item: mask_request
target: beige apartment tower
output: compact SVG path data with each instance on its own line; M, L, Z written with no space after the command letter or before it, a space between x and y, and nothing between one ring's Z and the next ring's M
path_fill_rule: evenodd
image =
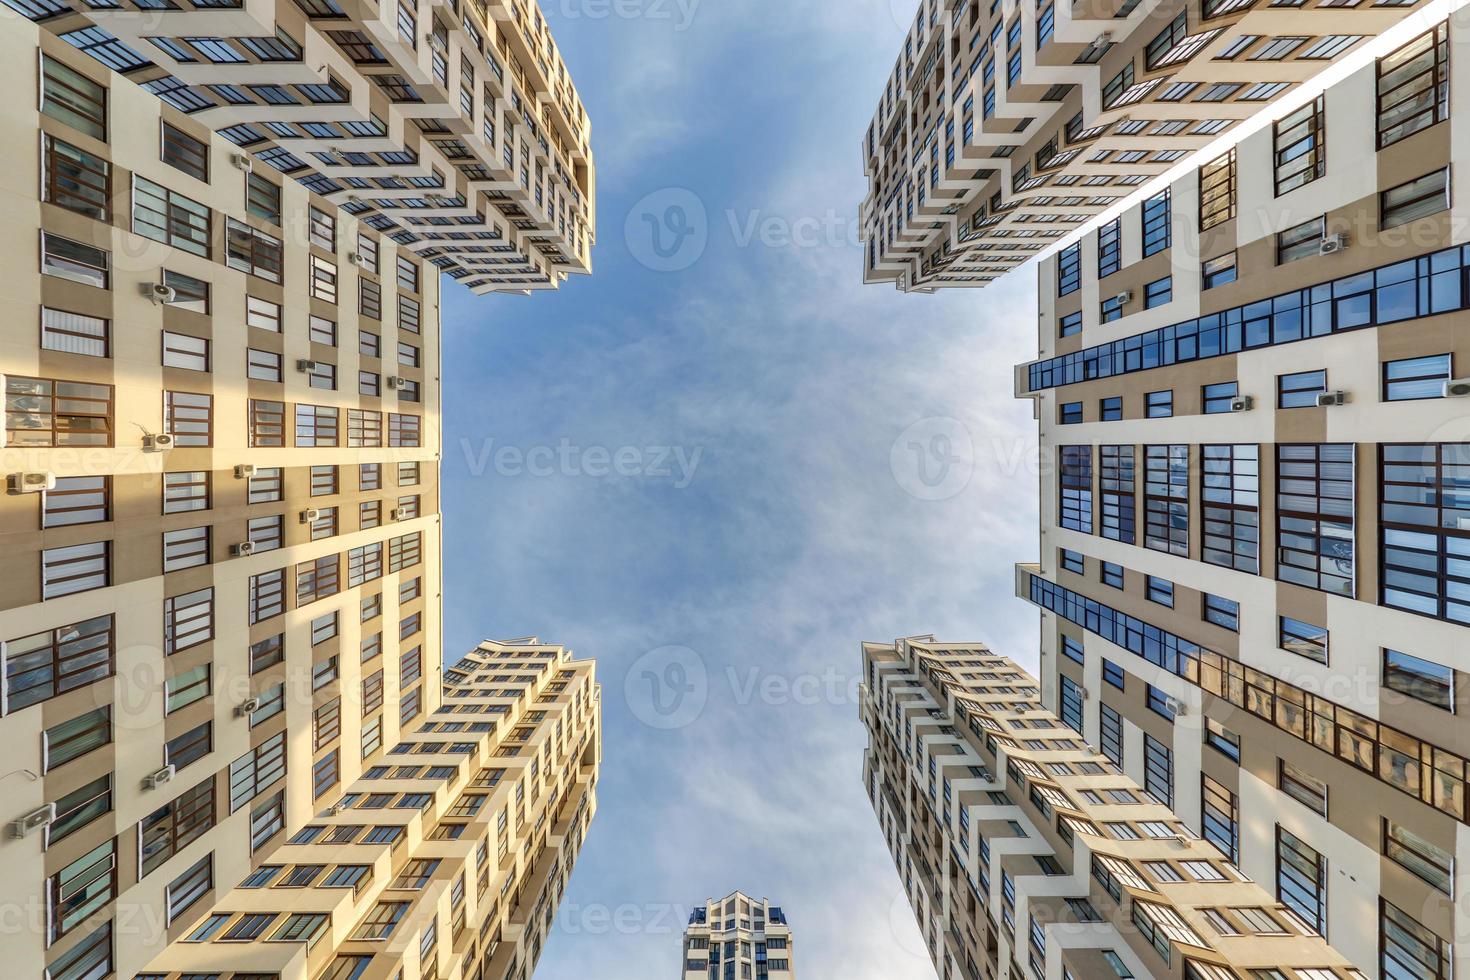
M711 900L692 910L683 941L683 969L680 975L685 980L795 980L793 938L783 910L764 899L754 899L737 890L721 900Z
M1059 243L1065 236L1244 120L1257 116L1334 61L1426 5L1414 0L1090 0L1076 3L963 0L922 0L861 145L870 188L860 210L866 282L887 282L907 292L986 284Z
M1280 105L1267 123L1039 263L1040 357L1017 370L1017 392L1035 403L1042 451L1040 563L1017 568L1017 594L1041 607L1043 699L1064 721L1371 977L1442 980L1470 969L1456 879L1470 854L1470 728L1463 719L1470 634L1470 386L1466 233L1466 129L1458 114L1470 100L1463 12L1386 37L1382 52L1316 95Z
M399 64L425 101L411 112L384 101L385 77L406 51L365 17L253 2L148 10L21 3L0 37L0 71L6 83L0 294L11 317L0 352L5 408L0 544L9 566L0 584L0 737L11 758L0 774L6 808L0 863L12 922L0 935L6 977L87 980L105 977L332 980L362 977L515 978L529 976L591 814L601 740L593 665L533 640L483 645L450 671L443 670L440 496L440 269L478 291L553 286L584 257L591 229L572 215L591 198L585 128L558 130L581 112L540 22L521 5L452 11L402 4L393 16L423 26L412 47L427 67ZM493 115L497 139L525 138L534 185L468 176L473 165L447 148L455 138L481 145ZM432 80L447 49L476 126L452 125ZM357 29L371 32L385 61L350 58ZM493 54L506 77L481 67Z
M1364 980L1362 971L1171 811L1040 704L1037 684L1016 665L979 644L935 643L930 636L863 644L864 678L860 711L869 735L863 780L939 977L972 980L1142 978L1200 980Z

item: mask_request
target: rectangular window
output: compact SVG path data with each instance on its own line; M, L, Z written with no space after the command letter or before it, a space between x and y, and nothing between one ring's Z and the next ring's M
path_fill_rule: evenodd
M113 445L113 386L10 375L4 375L6 424L4 445L11 448L65 446L105 447Z
M1324 137L1325 115L1325 98L1321 94L1312 101L1274 123L1275 195L1280 196L1316 180L1325 174L1325 150Z
M321 316L311 315L308 324L309 328L308 337L311 343L335 347L337 343L337 325L335 321Z
M379 284L364 277L359 279L359 311L362 316L376 320L380 320L382 315L381 302L381 292Z
M281 240L256 230L245 224L234 219L227 219L227 263L229 267L275 283L282 282L283 254Z
M246 321L248 326L265 330L275 333L281 333L281 308L279 304L251 296L247 296L246 303Z
M282 354L253 348L248 348L247 353L247 377L251 380L280 383L283 379L282 364Z
M253 171L246 175L246 209L251 214L264 219L277 226L281 225L281 188L261 174Z
M43 173L42 200L102 222L110 222L111 216L110 163L105 159L86 152L46 134L43 138Z
M338 555L334 554L298 564L296 568L297 587L296 592L298 607L336 594L340 588L339 571L340 563Z
M1144 737L1145 776L1144 788L1147 793L1166 806L1173 807L1173 781L1172 750L1145 732Z
M324 390L336 390L337 384L337 365L324 361L312 361L306 373L309 387Z
M86 476L82 477L57 477L54 488L42 494L41 525L43 529L107 522L111 519L111 476Z
M375 274L378 272L379 254L379 248L377 240L363 231L359 229L357 243L358 266L364 271Z
M1059 558L1061 569L1079 575L1084 573L1085 559L1081 553L1063 548L1059 550Z
M167 367L206 372L210 371L209 343L208 339L164 331L162 335L162 365Z
M68 239L46 232L42 232L42 257L41 270L43 274L104 289L110 288L110 255L106 250Z
M388 443L390 447L419 447L421 443L421 421L420 416L395 413L389 413L388 420Z
M339 769L340 751L335 749L313 765L312 785L314 799L319 799L334 786L339 782Z
M1085 664L1085 650L1081 642L1069 636L1064 635L1060 636L1060 647L1063 655L1079 664Z
M167 306L207 315L210 313L210 284L206 281L171 270L164 270L162 274L162 285L174 291L172 298L167 300Z
M383 442L382 412L376 411L348 409L348 447L380 448Z
M1276 237L1276 263L1280 265L1318 254L1320 245L1325 233L1325 218L1318 217L1291 227L1279 232Z
M1064 337L1082 333L1082 315L1080 311L1060 317L1058 321L1058 330L1059 336Z
M166 893L167 922L172 923L197 901L213 888L213 854L211 851L188 868L168 886Z
M1402 401L1440 398L1444 396L1444 382L1452 379L1452 359L1450 354L1442 354L1388 361L1383 363L1383 381L1382 400L1387 401Z
M1171 220L1170 216L1171 192L1167 187L1164 191L1144 201L1142 208L1142 253L1145 258L1171 246Z
M1151 575L1146 575L1146 598L1150 601L1172 608L1174 604L1174 583Z
M341 702L339 696L317 707L313 715L314 750L318 750L335 741L340 737L340 728Z
M1387 818L1383 818L1383 854L1445 895L1453 896L1454 855L1449 851L1397 824Z
M420 334L420 324L421 310L419 302L411 297L400 294L398 298L398 324L401 331L414 334Z
M1201 266L1202 284L1202 289L1207 290L1237 281L1237 256L1235 250L1223 255L1204 261Z
M1098 279L1104 278L1120 270L1121 266L1121 218L1117 218L1101 226L1097 233L1098 263Z
M1282 615L1279 619L1279 645L1282 649L1322 664L1328 664L1329 637L1327 629Z
M110 582L111 541L104 541L42 550L42 600L50 599L108 586Z
M337 266L332 262L314 254L310 256L309 271L309 293L311 297L333 304L337 303Z
M1206 718L1204 739L1205 744L1222 754L1238 765L1241 758L1241 741L1239 735L1221 725L1212 719Z
M203 724L183 733L165 743L164 750L165 764L174 766L178 769L182 769L207 755L212 749L212 721Z
M1278 787L1286 795L1316 813L1324 817L1328 816L1328 791L1327 784L1308 773L1282 760L1278 760Z
M56 800L56 818L46 829L45 842L48 848L103 815L113 810L113 796L112 773L107 773Z
M1069 677L1064 674L1059 676L1060 688L1060 717L1063 723L1078 733L1082 735L1083 723L1083 700L1080 686Z
M1173 417L1173 389L1160 391L1149 392L1145 393L1145 418L1156 418Z
M419 292L419 267L403 254L396 256L396 280L399 288L411 292Z
M308 207L309 225L309 243L330 252L335 252L335 230L336 224L334 215L314 207Z
M192 200L168 188L133 174L133 191L132 229L135 234L175 247L192 254L208 257L210 253L211 211L207 206Z
M1201 445L1202 465L1201 483L1202 535L1201 557L1206 562L1254 574L1259 571L1259 447L1253 444L1235 445L1206 445Z
M1443 168L1384 191L1380 195L1380 229L1388 229L1400 226L1430 215L1449 210L1449 173L1447 168Z
M1326 444L1278 445L1277 482L1277 579L1344 596L1354 595L1354 474L1355 444Z
M1204 231L1236 217L1236 150L1232 148L1223 155L1200 167L1198 172L1200 201L1200 230Z
M252 852L256 851L284 828L285 824L284 801L284 792L277 792L252 809L251 814L251 823L250 844Z
M251 576L249 580L248 597L248 621L252 624L271 618L285 611L285 571L280 569Z
M1117 396L1100 399L1100 421L1115 421L1122 420L1122 398Z
M1202 401L1204 414L1230 413L1232 403L1238 396L1238 382L1231 381L1202 386Z
M140 862L139 877L144 877L209 830L215 823L214 778L210 777L142 819L138 827Z
M43 307L41 311L41 345L43 349L96 357L110 357L110 321L102 318Z
M48 773L112 741L111 726L111 705L106 705L46 729L43 734L43 772Z
M1093 524L1092 479L1092 447L1088 445L1060 446L1060 466L1058 512L1058 521L1061 527L1088 534L1092 533Z
M1100 705L1100 752L1116 766L1123 767L1123 726L1121 715L1114 709L1105 703Z
M48 943L53 943L102 909L117 896L118 885L116 839L114 838L89 851L48 879L48 896L47 919L49 926Z
M166 122L162 122L160 159L165 163L187 174L207 183L209 179L208 156L208 144L191 136Z
M1099 319L1101 323L1106 323L1121 319L1124 314L1124 300L1128 294L1122 293L1104 300L1099 304Z
M1103 561L1100 564L1100 578L1103 584L1116 589L1124 589L1125 575L1123 566L1109 562Z
M1383 649L1381 680L1384 687L1396 691L1445 711L1454 713L1454 672L1451 668L1390 649Z
M116 669L113 618L111 614L5 641L0 647L0 656L4 669L3 702L0 707L7 714L113 675Z
M210 563L210 526L165 531L162 536L163 548L163 569L165 573L201 566Z
M399 462L397 466L397 485L402 486L412 486L419 484L419 467L417 462Z
M254 447L281 447L285 445L285 403L277 401L250 399L248 403L249 433L249 446Z
M208 447L212 445L212 395L169 390L164 392L164 432L173 435L175 447Z
M107 91L105 87L67 65L44 55L41 60L42 90L41 113L57 120L88 136L103 142L107 141Z
M1163 278L1146 284L1144 294L1144 309L1151 309L1164 305L1172 301L1172 276Z
M1239 603L1216 595L1205 593L1203 597L1203 618L1207 621L1221 627L1235 632L1239 632Z
M1083 420L1082 402L1071 402L1058 405L1058 424L1080 424Z
M1188 488L1189 445L1145 445L1145 547L1187 557L1189 538Z
M1380 149L1448 118L1449 111L1447 23L1442 23L1377 62L1377 140Z
M1067 295L1080 289L1080 243L1075 243L1061 251L1058 255L1057 274L1057 293L1058 297Z
M1217 847L1232 864L1239 864L1239 800L1236 794L1206 774L1202 774L1201 809L1202 837Z
M230 811L234 812L283 777L285 773L285 742L286 732L282 731L256 746L230 764L229 775Z
M329 495L333 495L339 492L339 468L334 465L319 465L310 467L310 497Z
M1105 445L1100 447L1100 483L1102 518L1101 536L1129 544L1134 543L1136 535L1135 470L1135 447L1131 445Z
M213 638L214 613L213 588L211 587L164 599L164 651L166 656L194 647Z
M1305 843L1278 825L1276 835L1277 892L1279 900L1295 913L1317 934L1326 936L1327 863L1325 858Z
M1470 448L1463 443L1436 444L1386 444L1381 447L1380 518L1382 541L1381 594L1384 605L1454 622L1470 623L1470 569L1470 534L1464 514L1461 489L1470 477Z
M335 447L339 444L338 423L338 411L335 407L304 404L297 404L295 416L295 443L297 447Z

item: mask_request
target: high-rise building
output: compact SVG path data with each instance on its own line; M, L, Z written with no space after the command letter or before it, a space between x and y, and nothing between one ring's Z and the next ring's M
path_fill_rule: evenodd
M220 156L220 168L257 164L304 184L319 204L340 208L409 253L437 266L475 292L555 289L569 274L590 272L595 229L595 175L587 114L537 3L524 0L467 0L447 6L416 0L367 4L334 0L205 0L175 3L158 0L3 0L8 5L176 109L170 117L219 132L244 154Z
M683 970L679 976L689 980L795 980L793 936L782 909L765 899L754 899L737 890L719 901L712 899L692 910L683 941Z
M1414 0L1286 0L1198 0L983 3L979 0L922 0L863 140L862 154L870 188L860 211L866 282L889 282L908 292L983 285L1042 252L1243 120L1256 116L1359 44L1424 6Z
M378 902L402 906L421 976L457 977L467 956L486 953L491 978L528 974L590 808L579 809L597 760L586 748L592 670L550 648L527 648L558 674L481 702L478 682L444 684L441 617L439 261L447 257L375 208L337 207L311 174L212 134L232 95L271 102L248 111L253 123L298 150L309 140L272 113L315 97L323 132L366 112L401 137L433 121L421 113L411 127L344 68L300 18L262 35L249 25L268 8L209 6L132 13L156 61L122 76L121 43L61 5L27 8L54 31L16 17L0 33L8 153L0 197L8 244L0 246L0 295L13 317L0 351L6 419L0 457L9 492L0 497L0 738L12 758L0 771L10 826L0 856L10 927L0 930L5 975L56 980L178 973L310 980L357 931ZM210 64L213 113L149 93L163 59L182 57L159 24L187 26L189 48ZM384 188L435 182L384 138L361 143ZM337 107L300 73L321 58L355 101ZM214 907L241 915L209 942L165 947L186 937ZM420 896L393 893L408 859L441 862ZM494 898L483 894L484 863L462 857L483 840L515 850L491 871ZM467 785L500 767L507 777L475 816ZM242 890L280 854L300 855L271 887ZM381 777L389 755L411 750L427 774ZM403 951L382 942L363 975L376 976ZM514 791L511 840L490 824ZM518 24L497 24L502 57ZM297 840L306 826L322 826L322 841ZM471 704L500 720L459 718ZM374 808L403 793L425 801ZM313 878L311 864L350 858ZM413 155L437 160L415 134ZM457 741L425 733L464 729ZM449 33L460 46L469 20Z
M984 980L1025 977L1094 980L1105 977L1213 980L1362 980L1365 974L1312 930L1288 902L1276 899L1144 788L1078 737L1078 733L1040 705L1037 683L1014 663L977 644L935 643L930 636L863 644L864 682L860 711L869 734L863 780L939 977Z
M1470 307L1464 197L1449 176L1468 164L1464 125L1450 110L1470 99L1470 86L1453 65L1470 40L1462 15L1421 27L1345 77L1039 264L1040 359L1017 370L1017 393L1035 399L1042 449L1040 562L1017 569L1017 593L1041 607L1043 700L1115 763L1372 977L1443 979L1470 966L1453 942L1470 928L1453 880L1470 850L1470 730L1464 722L1463 672L1470 669L1470 426L1465 422L1470 352L1462 327Z

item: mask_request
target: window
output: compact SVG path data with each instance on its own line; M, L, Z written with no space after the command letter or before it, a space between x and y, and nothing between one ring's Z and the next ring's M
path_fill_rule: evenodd
M47 134L43 138L43 175L42 200L100 221L109 222L111 218L110 164L107 160L76 148Z
M339 770L340 750L334 749L314 764L312 782L314 799L318 799L339 782Z
M1103 278L1117 272L1121 267L1121 218L1117 218L1101 226L1097 233L1098 261L1098 279Z
M419 292L419 267L404 255L400 254L396 259L396 280L399 288L411 292Z
M1230 862L1239 865L1239 800L1236 794L1206 774L1202 774L1201 809L1201 837L1215 845Z
M1224 755L1238 765L1241 758L1241 743L1240 736L1212 719L1206 718L1205 723L1205 732L1204 736L1205 744Z
M5 445L10 448L29 447L70 446L104 447L112 445L113 386L9 375L4 377L6 409Z
M73 760L111 742L111 706L105 705L84 714L46 729L43 734L43 771L48 773Z
M281 283L283 262L281 240L254 229L234 219L227 219L227 263L230 267L275 283Z
M326 390L335 390L337 385L337 370L336 365L325 361L312 361L306 373L309 387Z
M56 817L46 829L45 841L48 848L104 814L111 812L113 808L112 774L108 773L56 799Z
M1319 627L1282 615L1279 619L1279 645L1282 649L1322 664L1328 664L1328 632L1325 628Z
M1121 716L1116 710L1104 703L1100 705L1100 735L1099 748L1103 755L1116 766L1123 767L1123 726Z
M42 494L41 526L45 529L105 522L111 520L111 476L85 476L81 477L56 477L54 488Z
M1167 304L1172 301L1172 277L1166 277L1149 283L1145 286L1144 309L1150 309Z
M1083 722L1083 699L1080 686L1067 675L1063 674L1059 676L1060 688L1060 717L1063 723L1078 733L1082 734Z
M339 570L339 555L333 554L310 561L300 563L296 566L297 596L297 606L304 605L336 594L340 589Z
M208 257L210 253L211 212L209 208L170 189L134 174L133 191L132 229L135 234L175 247L192 254Z
M106 250L68 239L42 231L42 259L41 270L43 274L105 289L109 288L110 278L110 255Z
M209 181L208 154L208 144L191 136L166 122L162 122L160 159L165 163L204 182Z
M1447 24L1442 23L1377 62L1377 140L1380 149L1448 118L1449 101Z
M1253 444L1235 445L1204 445L1200 447L1202 458L1201 490L1202 528L1201 556L1205 562L1254 574L1259 571L1259 447Z
M1205 261L1201 265L1202 283L1202 289L1206 290L1237 281L1237 256L1235 250Z
M1142 253L1145 258L1171 246L1171 223L1170 214L1171 192L1167 187L1164 191L1146 200L1142 206Z
M1450 944L1387 900L1380 898L1381 909L1379 931L1380 963L1381 976L1409 980L1448 980L1453 976Z
M1174 604L1174 583L1151 575L1146 575L1146 598L1150 601L1172 608Z
M1117 421L1122 419L1122 398L1117 396L1100 399L1100 421Z
M310 256L309 269L310 274L309 291L311 297L335 304L337 300L337 266L332 262L314 254Z
M249 443L250 447L281 447L285 445L285 403L278 401L250 399L248 403Z
M377 448L382 446L382 413L377 411L348 409L348 446Z
M1324 818L1328 815L1328 791L1327 784L1303 770L1291 765L1284 760L1278 760L1278 786L1283 793Z
M1187 557L1189 538L1188 487L1189 445L1145 445L1145 547Z
M116 897L118 887L116 838L107 841L63 868L49 879L47 919L50 927L48 942L53 943L82 923Z
M1092 447L1088 445L1060 447L1060 463L1058 521L1061 527L1091 534L1093 526L1092 477Z
M277 792L252 809L251 814L250 848L252 852L257 850L284 828L284 792Z
M1383 818L1383 854L1447 896L1453 896L1454 858L1452 853L1387 818Z
M1323 141L1325 97L1320 94L1312 101L1274 123L1275 195L1280 196L1322 177L1325 173L1325 146Z
M1150 418L1173 417L1173 390L1146 392L1145 399L1145 416Z
M211 692L211 664L207 663L183 672L169 679L165 684L166 702L166 714L170 714L207 697Z
M310 467L310 496L334 495L339 492L338 466L333 465L319 465Z
M420 305L418 301L401 293L398 298L398 308L399 314L398 321L399 329L407 333L418 334L420 330Z
M1173 807L1173 783L1172 750L1145 732L1144 737L1145 770L1144 788L1147 793L1166 806Z
M247 377L251 380L280 383L283 379L282 366L282 354L253 348L248 348L247 353Z
M1121 690L1125 689L1125 672L1116 664L1109 660L1104 659L1102 674L1104 681Z
M321 316L311 315L308 322L309 330L308 336L311 343L335 347L337 343L337 325L335 321Z
M397 482L399 486L412 486L419 484L419 466L417 462L399 462L397 466Z
M1102 520L1101 534L1105 538L1130 544L1134 542L1136 534L1135 475L1135 448L1131 445L1105 445L1100 447L1100 481Z
M261 174L252 171L246 174L246 208L249 213L266 220L275 225L281 226L281 188Z
M165 573L201 566L210 563L210 525L164 532L162 537L163 545L163 569Z
M1200 230L1204 231L1236 217L1236 151L1232 147L1227 153L1199 168L1200 219Z
M256 696L259 702L258 706L249 714L249 724L252 729L285 710L285 686L283 682L261 689Z
M1454 622L1470 623L1470 603L1465 600L1470 573L1464 571L1470 545L1459 501L1470 461L1470 448L1463 443L1388 445L1381 446L1380 521L1382 528L1382 604Z
M246 303L246 320L248 326L265 330L275 333L281 333L281 305L252 296L247 296Z
M1277 892L1279 900L1295 913L1317 934L1326 936L1327 861L1318 852L1278 825L1276 833Z
M178 769L182 769L207 755L212 749L212 722L205 723L181 734L165 743L165 764L174 766Z
M0 648L4 668L3 711L7 714L112 675L115 671L113 616L106 615L6 641Z
M285 775L285 739L286 733L282 731L256 746L231 763L229 770L230 808L232 813Z
M1058 328L1059 336L1064 337L1082 333L1082 315L1080 311L1060 317L1058 321Z
M1277 579L1332 593L1351 596L1354 590L1354 474L1355 444L1279 444L1277 470Z
M295 418L295 443L297 447L334 447L338 445L338 412L335 407L304 404L297 404Z
M162 335L162 366L205 372L210 371L209 343L207 339L164 331Z
M107 319L43 307L41 311L41 345L43 349L95 357L110 357L110 323Z
M340 737L340 728L341 704L340 697L335 697L315 709L313 716L314 750L319 750Z
M421 421L419 416L394 413L388 413L388 443L390 447L419 447L421 443Z
M1449 210L1449 176L1447 168L1443 168L1384 191L1380 195L1380 228L1387 229L1397 227L1436 213Z
M1100 577L1103 584L1116 589L1123 589L1125 577L1123 566L1109 562L1104 561L1100 563Z
M1455 712L1454 693L1454 672L1451 668L1390 649L1383 649L1382 654L1382 666L1381 681L1384 687L1396 691L1443 710Z
M333 215L315 207L308 207L309 224L308 228L310 244L321 248L329 252L335 252L335 219Z
M142 819L138 827L140 866L139 876L143 877L155 870L175 854L206 833L215 823L214 779L210 777Z
M1235 632L1239 632L1239 603L1214 595L1206 593L1203 596L1203 618L1207 621L1221 627Z
M164 391L164 431L174 436L175 447L208 447L212 445L212 395L175 391Z
M1081 553L1064 549L1059 549L1061 569L1076 574L1083 574L1085 560Z
M1057 272L1057 293L1058 297L1067 295L1080 289L1080 243L1075 243L1060 252L1058 257Z
M1099 308L1099 318L1101 323L1106 323L1121 319L1124 314L1125 299L1128 293L1120 293L1101 302Z
M207 588L164 599L164 653L169 656L197 645L213 638L213 588Z
M50 599L107 586L110 582L111 541L105 541L42 550L42 600Z
M400 365L418 367L420 362L420 348L416 345L400 342L397 346L397 360Z
M249 623L253 624L278 615L285 611L285 571L280 569L251 576L249 580L249 594L248 617Z
M210 284L206 281L171 270L164 270L162 276L162 285L173 290L174 297L166 303L171 307L207 315L210 311Z
M90 137L107 142L107 91L105 87L67 65L44 55L41 60L42 90L41 113L57 120Z
M254 675L277 663L282 662L284 653L284 639L282 633L250 645L250 673Z
M378 272L379 256L379 248L377 240L359 229L357 243L358 266L364 271L375 274Z
M365 277L359 279L359 311L362 316L377 320L381 319L381 293L379 284Z
M91 980L112 975L115 968L112 945L112 924L110 920L64 952L47 967L46 973L50 980Z
M1383 392L1382 397L1384 401L1401 401L1439 398L1444 396L1444 383L1452 378L1452 359L1450 354L1443 354L1389 361L1383 363Z
M381 464L377 463L359 464L359 490L364 491L381 489L382 483L382 473Z
M1079 664L1085 664L1085 651L1082 642L1069 636L1063 635L1060 639L1060 648L1063 655Z
M1202 386L1202 401L1204 414L1230 413L1232 403L1238 396L1238 382L1231 381Z
M1277 264L1280 265L1318 254L1320 243L1325 234L1325 218L1319 217L1285 229L1276 235Z

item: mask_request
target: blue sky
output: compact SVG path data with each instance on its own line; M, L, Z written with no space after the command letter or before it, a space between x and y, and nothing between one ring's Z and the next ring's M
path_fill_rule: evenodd
M915 6L914 0L544 0L542 4L592 117L598 180L596 271L549 296L477 298L451 288L444 307L446 643L451 658L483 638L537 634L596 659L603 688L605 754L597 813L537 977L629 980L678 975L679 939L688 906L739 888L782 904L796 933L796 967L805 977L902 980L934 977L860 781L864 735L854 697L862 642L929 631L945 639L982 640L1032 666L1037 648L1035 611L1012 596L1013 562L1036 558L1036 448L1029 403L1012 400L1011 368L1034 351L1035 303L1029 269L990 289L920 297L862 284L856 213L865 188L859 144Z

